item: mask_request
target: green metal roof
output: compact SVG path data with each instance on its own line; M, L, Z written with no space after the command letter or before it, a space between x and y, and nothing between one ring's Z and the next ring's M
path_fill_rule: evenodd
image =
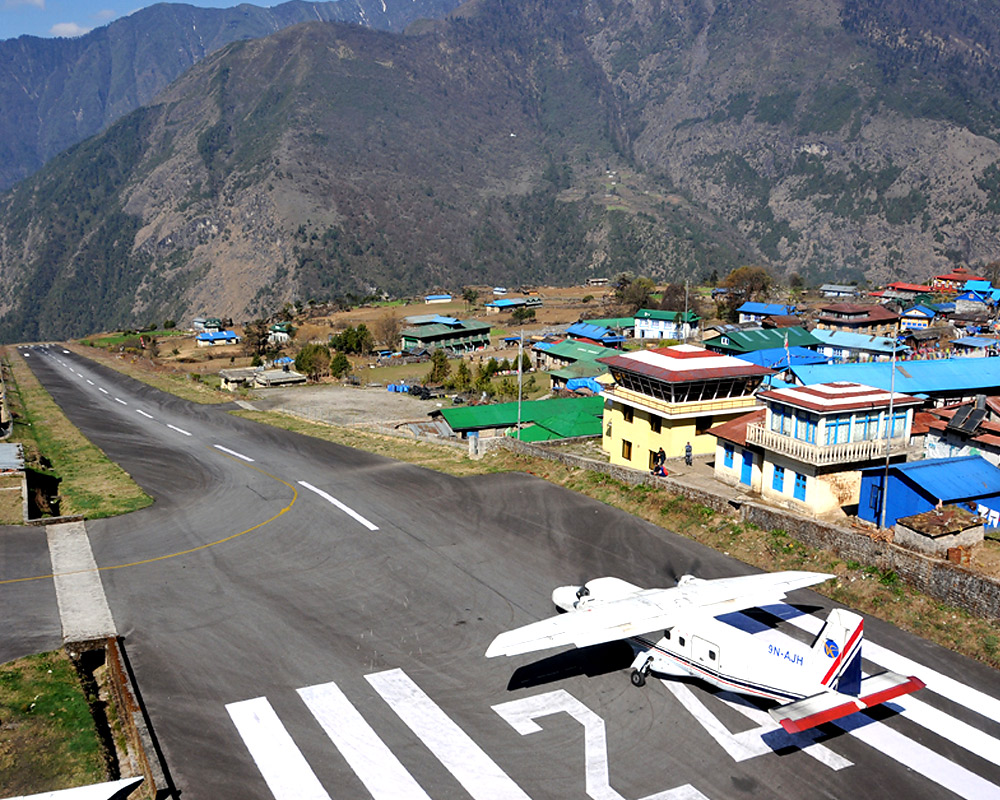
M476 336L488 335L491 327L488 323L483 323L475 321L463 321L456 325L448 325L439 323L422 325L418 327L404 329L401 333L402 337L418 340L424 340L443 337Z
M452 429L457 432L472 431L487 428L498 428L517 425L518 416L518 404L514 402L500 404L446 408L432 413L441 415ZM521 423L533 423L543 419L548 420L560 416L574 416L582 413L596 418L599 426L603 414L604 400L600 395L590 397L572 398L557 398L546 400L528 401L521 404Z
M625 328L634 328L634 317L616 317L614 318L586 319L582 320L586 324L605 327L612 329Z
M751 352L764 349L783 347L787 333L788 346L817 347L821 344L818 339L800 326L786 328L756 329L728 332L712 338L704 340L703 344L708 348L732 354Z
M684 312L653 309L640 309L635 316L636 319L654 319L658 320L694 322L700 319L699 315L691 311Z
M567 380L575 378L592 377L605 374L609 371L606 365L590 361L579 361L556 370L552 370L546 373L553 377Z
M619 355L621 351L613 349L577 341L564 340L546 348L543 352L565 359L572 359L577 362L584 361L594 361L599 358Z

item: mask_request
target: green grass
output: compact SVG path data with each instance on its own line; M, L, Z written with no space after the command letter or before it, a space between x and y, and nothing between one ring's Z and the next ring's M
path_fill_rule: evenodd
M71 662L63 651L54 651L20 659L0 665L0 786L5 796L46 792L98 782L106 779L100 743L82 690Z
M41 385L19 355L4 359L11 379L8 385L8 399L14 419L11 441L21 442L24 447L27 466L60 477L59 492L62 499L60 513L64 515L81 515L90 519L117 515L148 506L153 502L124 471L86 438L63 414L59 407ZM46 468L42 462L43 456L52 466Z

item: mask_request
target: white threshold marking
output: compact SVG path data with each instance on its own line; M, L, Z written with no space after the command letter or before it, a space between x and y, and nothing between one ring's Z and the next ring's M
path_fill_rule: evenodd
M297 692L374 800L397 800L404 798L422 800L430 798L334 682L302 688Z
M191 433L183 429L178 427L171 424L167 424L167 427L186 436L191 436Z
M105 389L102 387L98 387L99 391L107 395L109 392Z
M136 409L136 412L141 415L149 419L154 419L154 417L150 414L141 409Z
M92 386L95 385L93 381L89 379L87 379L87 383Z
M523 790L438 706L399 668L364 676L400 718L420 739L475 800L530 800Z
M119 403L123 405L127 405L126 401L123 400L115 396L114 400Z
M218 444L212 445L217 449L237 458L241 459L247 462L254 462L254 459L240 453Z
M326 492L301 479L298 483L307 489L315 493L352 517L371 531L376 531L380 529L377 526L361 515Z
M226 705L226 709L272 794L276 800L330 800L312 769L264 696Z

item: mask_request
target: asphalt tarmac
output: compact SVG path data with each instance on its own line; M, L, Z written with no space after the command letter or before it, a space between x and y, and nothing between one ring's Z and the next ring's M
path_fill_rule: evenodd
M223 408L191 405L54 347L29 350L28 363L75 424L156 498L152 508L86 525L108 599L177 793L182 798L536 798L688 798L1000 797L1000 674L871 618L866 619L865 669L891 668L923 678L929 687L909 698L793 738L783 734L759 708L693 682L651 680L642 690L629 685L629 651L613 646L486 660L483 654L495 634L552 614L551 588L610 574L644 586L669 586L682 573L708 578L750 573L748 566L592 500L520 473L459 479L235 418ZM59 623L51 579L0 584L0 658L59 644ZM6 529L0 535L0 580L49 573L44 536ZM831 605L828 600L805 590L776 612L790 619L757 618L802 638Z

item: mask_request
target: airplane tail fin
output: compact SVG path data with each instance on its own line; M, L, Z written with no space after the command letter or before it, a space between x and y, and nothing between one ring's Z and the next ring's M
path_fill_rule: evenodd
M857 697L861 689L861 654L864 620L860 615L840 608L831 610L824 626L816 638L812 646L814 664L818 670L820 683L829 688L845 694Z

